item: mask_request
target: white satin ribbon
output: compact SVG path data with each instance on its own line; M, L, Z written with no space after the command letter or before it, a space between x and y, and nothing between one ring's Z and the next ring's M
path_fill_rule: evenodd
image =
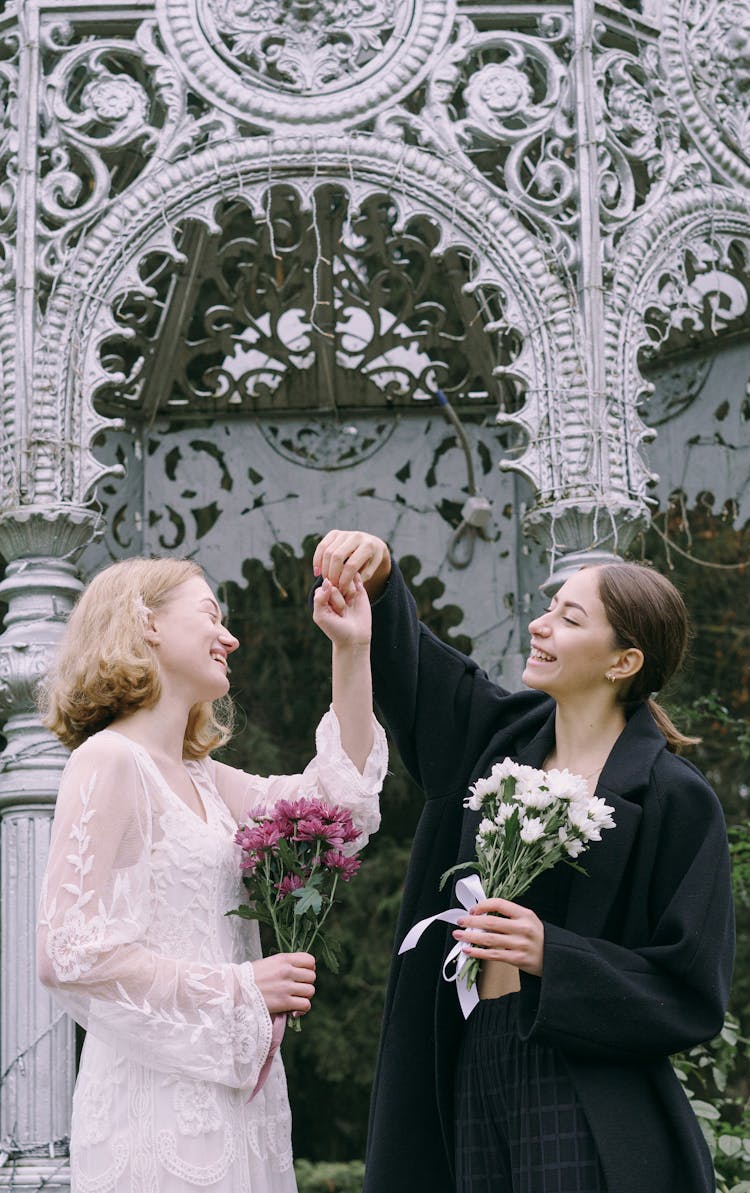
M456 924L478 903L486 898L478 875L473 874L457 881L455 891L463 907L449 909L444 912L421 920L410 929L399 948L399 955L415 947L427 927L437 921ZM446 981L455 982L458 997L463 1015L467 1019L479 1001L476 984L469 989L463 969L471 958L463 951L463 942L457 942L446 957L443 967L443 976ZM452 973L446 971L455 960L455 968Z

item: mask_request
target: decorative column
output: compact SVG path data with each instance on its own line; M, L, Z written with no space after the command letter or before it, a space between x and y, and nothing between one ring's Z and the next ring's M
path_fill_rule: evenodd
M46 672L70 610L82 587L70 556L92 538L96 515L82 507L20 507L0 517L0 552L8 562L0 597L8 606L0 648L0 711L5 717L6 748L0 756L0 893L2 952L0 999L3 1009L0 1060L2 1091L0 1118L0 1188L57 1190L69 1187L67 1148L75 1064L74 1027L36 978L35 932L39 891L47 855L55 798L67 752L41 724L34 699L39 681Z
M614 442L609 423L612 378L608 374L605 343L606 303L605 291L604 166L610 133L605 127L602 94L596 72L597 37L601 38L603 27L595 0L573 0L571 11L570 118L574 133L577 196L576 277L580 323L580 388L573 390L567 400L575 419L560 421L560 444L549 444L557 460L555 490L546 501L543 494L527 515L523 525L528 534L550 550L550 575L543 588L552 592L585 563L615 560L649 521L646 503L611 473L610 460L620 454L622 444ZM570 451L565 440L576 420L588 431L582 449Z

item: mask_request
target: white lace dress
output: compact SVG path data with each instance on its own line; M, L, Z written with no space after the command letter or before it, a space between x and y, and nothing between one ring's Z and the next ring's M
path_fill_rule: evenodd
M73 1103L71 1159L73 1193L181 1193L198 1189L218 1193L294 1193L290 1112L283 1066L278 1052L261 1092L248 1101L271 1045L271 1018L255 983L251 961L261 957L257 925L224 914L244 900L234 830L249 810L305 792L350 808L363 842L379 825L378 795L388 761L381 726L362 776L341 748L338 721L330 709L317 728L315 757L302 775L259 777L216 765L211 759L188 763L205 811L205 822L170 789L146 751L115 731L102 730L73 752L62 778L40 908L39 975L87 1032Z

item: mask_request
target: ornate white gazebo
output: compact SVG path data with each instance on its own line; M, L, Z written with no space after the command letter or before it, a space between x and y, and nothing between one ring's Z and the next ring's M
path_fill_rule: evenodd
M7 740L0 777L2 912L1 1187L63 1189L75 1046L71 1027L36 983L33 942L36 899L64 752L38 723L33 694L81 584L79 572L117 555L165 550L197 556L215 581L242 580L242 561L347 519L380 531L442 578L447 598L466 605L464 626L491 665L490 638L512 662L524 592L542 554L558 579L583 551L618 552L648 523L651 471L643 456L652 363L661 353L747 325L750 236L750 3L746 0L541 0L505 4L444 0L17 0L0 15L0 399L0 553L8 565L0 591L9 608L0 647L0 696ZM463 602L467 582L487 600Z

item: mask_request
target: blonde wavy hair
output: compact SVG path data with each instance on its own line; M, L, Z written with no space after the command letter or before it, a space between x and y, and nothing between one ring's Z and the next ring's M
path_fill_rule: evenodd
M83 591L69 619L51 671L40 689L39 702L44 724L71 750L118 718L156 704L162 691L158 663L144 635L149 611L156 611L168 601L176 588L194 577L205 578L201 567L189 560L132 558L107 567L92 580ZM197 704L190 710L184 741L184 757L198 759L225 743L231 735L232 704L229 698Z

